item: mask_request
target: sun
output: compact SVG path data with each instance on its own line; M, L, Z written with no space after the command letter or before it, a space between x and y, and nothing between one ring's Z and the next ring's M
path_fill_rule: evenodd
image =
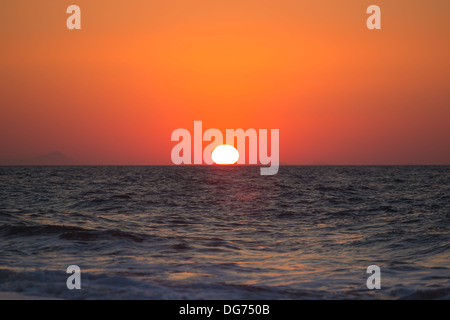
M214 163L222 165L229 164L233 164L237 162L239 158L239 153L237 149L230 145L218 145L212 152L211 157Z

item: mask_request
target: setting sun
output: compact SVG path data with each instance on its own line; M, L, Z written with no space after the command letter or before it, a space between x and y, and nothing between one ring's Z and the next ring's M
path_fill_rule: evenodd
M212 152L211 156L214 163L223 165L226 164L233 164L237 162L239 158L239 152L233 146L229 145L218 145Z

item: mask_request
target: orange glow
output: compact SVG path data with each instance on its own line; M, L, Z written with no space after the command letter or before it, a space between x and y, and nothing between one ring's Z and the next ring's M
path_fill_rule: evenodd
M450 164L449 136L450 102L450 0L437 0L430 3L423 0L375 1L382 11L382 30L369 31L366 27L366 9L372 1L334 0L307 1L289 0L232 0L228 1L186 0L75 1L81 9L82 30L66 30L66 9L70 2L5 0L0 2L0 159L36 156L57 150L87 164L171 164L171 133L174 129L189 127L194 120L202 120L206 127L224 131L228 128L280 128L280 163L288 164Z
M239 159L239 153L237 149L230 145L218 145L212 152L211 157L214 163L222 165L226 165L235 164Z

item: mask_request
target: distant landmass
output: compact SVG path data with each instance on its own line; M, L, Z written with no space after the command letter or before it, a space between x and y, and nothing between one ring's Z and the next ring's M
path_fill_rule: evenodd
M329 166L330 164L323 162L312 162L314 163L310 163L309 165L314 166Z
M0 165L59 165L79 165L79 162L69 157L58 151L34 157L29 158L9 159L0 159Z

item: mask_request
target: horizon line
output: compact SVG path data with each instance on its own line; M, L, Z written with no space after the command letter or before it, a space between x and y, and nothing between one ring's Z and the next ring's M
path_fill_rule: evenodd
M193 167L191 166L200 167L202 166L207 167L224 167L222 166L232 167L242 166L255 167L253 166L262 167L269 166L269 164L240 164L224 165L210 164L212 165L204 164L182 164L178 165L172 164L0 164L0 167L135 167L158 166L185 167ZM279 164L280 167L285 166L314 166L318 167L337 166L450 166L450 164Z

